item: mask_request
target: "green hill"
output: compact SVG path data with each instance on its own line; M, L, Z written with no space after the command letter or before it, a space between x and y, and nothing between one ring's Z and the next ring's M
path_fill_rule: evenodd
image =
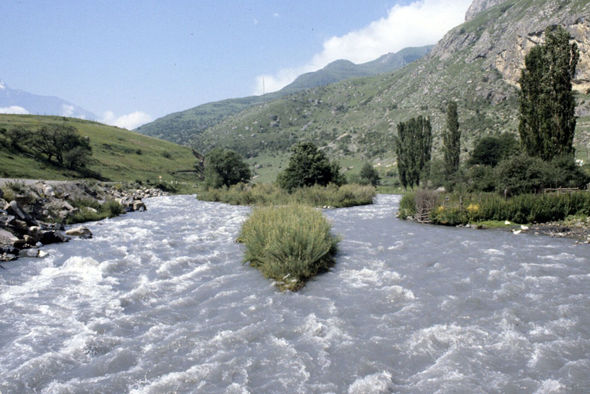
M446 105L450 99L458 102L464 159L477 139L484 135L505 132L516 132L518 121L517 81L526 52L541 39L546 26L559 24L565 26L574 37L580 47L581 59L575 85L578 91L578 130L575 142L579 156L587 152L588 132L590 73L590 20L584 16L590 15L590 4L585 0L562 1L558 0L507 0L474 16L467 22L451 30L435 47L429 55L395 72L378 76L343 81L323 87L303 91L257 105L226 118L221 122L194 136L192 142L197 150L205 152L214 147L222 146L232 148L250 159L263 172L277 171L289 146L300 140L311 140L328 151L331 156L344 160L372 160L375 164L390 165L394 164L393 141L397 123L418 115L430 116L433 123L435 157L440 150L440 133L444 126Z
M193 170L196 162L190 148L136 133L128 130L80 119L51 116L17 115L2 115L0 117L0 129L9 129L20 126L31 132L35 132L44 125L65 124L75 127L80 134L89 138L93 156L87 166L91 170L97 172L103 177L113 181L138 180L158 181L160 176L165 180L195 180L194 173L173 173L179 170ZM36 160L31 154L12 152L5 145L0 150L0 177L42 179L68 179L79 178L81 174L55 166L47 162Z
M253 96L241 98L224 100L205 104L183 111L167 115L140 127L136 130L141 133L181 144L189 144L193 138L205 130L216 125L228 117L254 106L274 101L295 92L322 86L343 80L365 76L371 76L396 70L424 56L431 50L432 46L407 48L395 53L389 53L373 61L357 65L345 60L338 60L329 64L321 70L304 74L300 76L292 83L279 91L261 96Z

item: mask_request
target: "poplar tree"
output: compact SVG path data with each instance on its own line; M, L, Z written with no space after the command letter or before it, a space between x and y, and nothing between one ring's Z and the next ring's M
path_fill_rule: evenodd
M398 173L402 184L404 188L418 186L420 182L421 174L430 161L431 157L432 137L432 130L430 120L421 116L417 118L413 118L406 122L402 122L397 125L398 134L395 139L395 149L397 157Z
M557 156L574 153L573 142L576 123L575 112L575 100L572 89L572 81L575 75L577 64L579 60L579 50L575 43L570 44L571 36L563 27L559 26L555 28L549 28L545 31L546 42L531 49L525 58L525 69L522 70L519 82L521 87L520 96L520 117L519 132L522 144L528 155L537 156L545 160L550 160Z
M443 149L445 170L445 174L449 177L458 171L460 158L460 138L461 134L459 128L457 109L457 104L452 101L448 103L447 114L447 126L446 130L443 134Z

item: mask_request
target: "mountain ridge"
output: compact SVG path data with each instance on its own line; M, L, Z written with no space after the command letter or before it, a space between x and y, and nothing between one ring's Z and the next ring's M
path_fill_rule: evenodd
M260 96L251 96L206 103L189 109L169 114L137 128L136 131L148 135L187 145L193 136L200 133L206 129L214 126L229 116L236 114L248 108L281 98L287 95L316 87L320 87L346 79L370 76L393 71L410 63L430 52L433 46L429 46L405 48L395 53L389 53L369 62L357 64L342 59L332 62L320 70L300 75L295 81L278 91Z

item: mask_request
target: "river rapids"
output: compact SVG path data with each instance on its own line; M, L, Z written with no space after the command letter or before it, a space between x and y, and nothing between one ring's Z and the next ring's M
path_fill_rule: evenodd
M161 393L165 392L230 393L349 393L516 392L535 393L590 392L590 246L542 236L420 225L395 219L399 196L378 195L375 205L324 211L342 239L334 268L310 281L299 293L281 293L255 269L242 264L243 248L234 241L250 208L198 201L190 195L147 199L148 211L88 224L95 238L44 247L50 255L44 259L24 259L5 264L0 273L0 393Z

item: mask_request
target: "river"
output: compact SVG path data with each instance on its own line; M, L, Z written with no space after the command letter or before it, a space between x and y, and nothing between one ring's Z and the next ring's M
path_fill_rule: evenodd
M313 279L298 293L281 293L256 270L242 264L242 246L233 242L250 209L200 201L188 195L147 199L148 211L88 224L95 238L44 247L50 255L44 259L20 259L0 271L0 393L59 393L100 392L125 393L200 392L204 393L329 392L371 393L376 392L428 393L437 392L590 392L590 247L570 240L522 234L420 225L395 219L399 196L378 195L375 205L324 211L342 238L334 269Z

